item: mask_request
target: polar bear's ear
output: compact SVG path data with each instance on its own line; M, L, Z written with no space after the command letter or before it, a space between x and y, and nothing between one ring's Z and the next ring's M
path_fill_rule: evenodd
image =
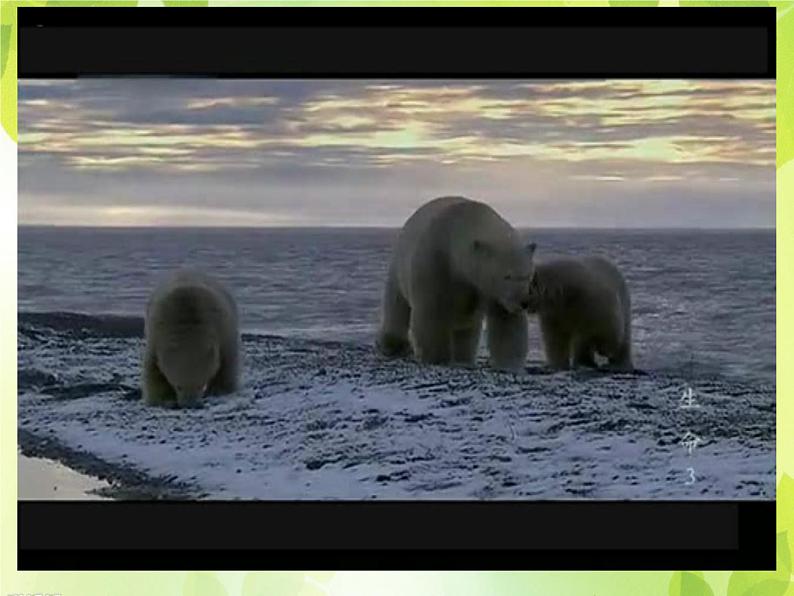
M535 242L530 242L532 243L527 244L525 248L526 252L530 255L534 255L534 254L536 250L537 246Z

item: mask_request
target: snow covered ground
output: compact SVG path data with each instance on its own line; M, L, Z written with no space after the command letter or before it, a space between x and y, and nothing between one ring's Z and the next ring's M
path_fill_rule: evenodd
M484 362L475 369L421 366L409 361L386 361L365 345L268 336L244 335L245 386L237 395L213 398L200 410L164 410L142 405L138 385L142 320L133 318L21 313L19 321L19 438L23 454L58 459L72 468L110 480L118 498L318 499L661 499L770 498L774 496L775 386L700 376L579 372L547 373L538 362L530 362L525 375L492 372ZM681 398L690 386L698 407L681 408ZM696 441L691 454L682 442L686 436Z

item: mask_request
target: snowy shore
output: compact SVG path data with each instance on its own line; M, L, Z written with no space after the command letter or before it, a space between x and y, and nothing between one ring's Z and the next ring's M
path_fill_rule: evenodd
M548 373L538 361L529 361L525 375L491 371L484 362L474 369L420 366L412 361L384 361L367 345L245 334L244 388L233 396L212 398L202 410L152 409L141 404L138 383L142 320L124 317L95 317L62 313L19 314L19 441L24 455L50 458L113 483L116 498L333 499L699 499L770 498L774 496L775 385L745 384L712 376L661 374ZM681 395L691 386L698 408L680 408ZM688 434L699 438L690 455L682 440Z

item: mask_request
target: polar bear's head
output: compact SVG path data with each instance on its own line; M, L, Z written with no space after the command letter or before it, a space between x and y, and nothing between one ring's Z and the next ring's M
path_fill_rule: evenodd
M553 309L565 299L565 290L563 280L559 274L555 275L553 262L536 263L534 275L530 284L526 309L529 314L536 314L549 309Z
M184 285L172 289L165 295L150 302L149 309L154 311L148 324L147 336L154 346L157 367L173 390L179 407L193 407L198 405L221 367L220 338L216 321L219 315L216 301L213 293L205 287L198 285Z
M483 240L474 240L473 247L475 268L474 272L475 284L483 295L493 300L510 313L516 313L526 308L528 297L529 286L534 274L534 263L533 258L536 246L533 242L523 247L519 242L510 242L502 245Z
M529 293L526 308L527 312L531 314L537 314L553 305L558 295L558 287L544 283L544 282L536 272L529 287Z
M211 381L217 374L220 367L220 357L219 344L211 334L199 332L192 332L179 337L177 341L165 343L158 351L158 367L173 389L180 407L195 407L206 393Z
M539 276L536 274L529 285L529 289L528 298L526 304L526 311L531 314L536 314L540 311L547 299L547 292L545 287L540 282L538 278Z

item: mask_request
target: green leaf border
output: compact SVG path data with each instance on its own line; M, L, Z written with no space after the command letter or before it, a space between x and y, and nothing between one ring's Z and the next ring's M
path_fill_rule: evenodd
M794 157L794 47L794 0L718 0L679 0L679 6L771 6L777 9L777 168L781 168ZM743 571L709 573L713 581L728 573L726 596L794 596L791 554L794 550L794 479L783 473L778 488L777 570L765 572ZM0 0L0 122L5 133L16 142L18 137L17 122L17 29L16 9L21 6L138 6L137 0ZM374 5L383 6L406 5L458 5L457 1L339 1L211 2L207 0L163 0L164 6L305 6ZM660 594L666 592L671 596L707 596L715 594L706 576L701 572L679 571L672 573L665 589L660 586ZM597 3L586 1L516 1L493 0L465 3L471 5L591 6L598 4L613 6L657 6L671 3L664 0L613 0ZM225 596L229 594L217 574L206 572L184 575L183 591L184 596ZM27 575L8 568L9 557L4 557L1 570L4 576L3 591L43 591L41 582L26 582L18 589L9 590L5 580L12 573L16 576ZM246 593L253 594L249 586L257 585L277 587L279 583L264 578L273 574L251 573L245 576ZM155 575L135 574L139 577L146 576L147 592L153 595L174 593L157 589L158 584L172 585L174 577L168 577L169 582L158 582ZM281 586L296 594L306 592L303 582L285 579ZM526 574L521 584L526 588L533 587L532 574ZM323 582L310 582L311 594L322 588ZM631 572L615 573L616 585ZM792 466L790 447L785 459L788 466ZM778 445L778 455L781 462L783 445ZM85 586L98 584L86 577ZM70 584L80 583L72 573ZM85 594L99 594L103 591L93 589ZM322 574L326 582L333 574ZM629 593L617 588L613 593ZM46 588L57 593L58 587ZM111 582L115 576L111 575L105 579ZM174 574L157 574L162 578ZM48 574L56 577L63 574ZM297 592L291 589L300 586Z

